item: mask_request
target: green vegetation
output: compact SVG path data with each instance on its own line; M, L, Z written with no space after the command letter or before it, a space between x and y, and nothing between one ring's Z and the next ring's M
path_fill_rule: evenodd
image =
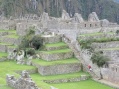
M8 54L4 52L0 52L0 59L2 57L6 57Z
M16 34L11 34L13 35L7 35L6 37L18 39L20 37Z
M72 52L71 51L71 49L60 49L62 50L58 50L48 51L39 51L42 52L49 54L62 53Z
M53 75L47 76L43 76L39 74L31 74L32 79L33 79L38 86L44 89L50 89L51 84L44 83L42 80L53 80L60 79L73 78L80 77L81 75L85 75L89 76L89 74L84 72L79 72L77 73L68 74L58 75ZM65 87L64 86L64 88L65 88Z
M48 62L42 59L34 59L33 62L43 66L56 65L61 64L74 63L79 63L80 61L78 59L74 58L69 58L71 59L66 59L54 61L48 61Z
M65 83L57 84L53 84L51 85L59 89L114 89L110 87L96 82L90 79L90 80L83 81L70 83Z
M1 85L5 85L6 84L5 80L6 76L6 74L11 74L12 76L12 74L18 77L19 75L16 73L14 72L16 71L20 70L18 71L25 70L35 69L35 67L31 66L23 65L19 65L15 63L17 62L11 61L6 61L4 62L0 62L0 83ZM0 54L1 54L1 53L0 52ZM0 89L1 89L1 88L0 87Z
M91 57L92 62L98 66L99 68L104 67L102 66L109 64L107 63L109 60L109 58L105 56L100 52L94 52ZM101 80L103 77L102 78L101 68L100 70L100 74L101 78L100 76Z

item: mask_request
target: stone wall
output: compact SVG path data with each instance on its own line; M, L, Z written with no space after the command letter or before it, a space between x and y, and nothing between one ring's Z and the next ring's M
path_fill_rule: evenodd
M33 82L29 74L27 73L29 72L23 71L20 78L16 79L13 75L7 75L6 79L7 85L15 89L41 89L37 87L34 81Z
M0 52L7 52L7 46L5 45L1 45L0 43Z
M8 35L8 32L0 32L0 37L3 36Z
M6 37L2 37L1 40L1 42L6 43L13 45L19 45L21 41L20 38L13 38L5 36Z
M93 47L97 49L112 48L114 48L119 47L119 41L111 41L113 42L109 42L99 43L92 43L92 47Z
M103 78L108 81L118 84L119 84L119 66L115 68L114 67L109 69L110 68L103 68L102 71ZM116 70L116 68L117 68L117 69Z
M114 49L110 50L100 50L104 53L102 54L108 57L112 60L118 62L119 62L119 50L118 49L116 50L117 49Z
M50 43L54 43L61 42L61 38L60 35L54 35L56 36L50 35L44 35L42 36L44 44Z
M67 83L72 82L77 82L86 80L90 77L86 75L81 75L80 77L68 78L63 79L51 80L44 80L44 82L52 84L53 82L53 84L58 83L65 83L69 82Z
M50 75L63 74L71 73L78 72L81 70L80 63L73 63L69 64L61 64L57 65L59 64L55 65L53 65L49 66L51 65L47 66L43 66L37 65L38 69L38 72L42 75Z
M40 52L39 54L41 59L48 61L60 60L65 59L72 58L73 56L73 52L69 51L69 52L55 53L54 53Z

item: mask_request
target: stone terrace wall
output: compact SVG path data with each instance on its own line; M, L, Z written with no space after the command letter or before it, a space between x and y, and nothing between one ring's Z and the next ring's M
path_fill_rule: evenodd
M50 43L54 43L61 42L61 36L59 35L52 36L52 34L50 37L50 34L48 38L47 35L44 35L42 36L44 44L47 43L45 44Z
M118 61L119 63L119 50L117 50L119 49L115 50L111 49L113 50L100 50L103 51L103 54L108 57L112 60L114 61Z
M81 70L80 63L72 63L70 64L63 64L55 65L47 66L43 66L37 65L38 69L38 72L42 75L50 75L63 74L71 73L78 72Z
M33 82L31 78L28 73L29 72L23 71L20 78L18 79L17 79L13 76L7 75L6 79L7 85L15 89L41 89L37 87L34 81Z
M50 53L40 52L39 55L40 53L40 58L44 60L49 61L59 60L71 58L73 57L73 52L69 51L71 52L59 53Z
M115 68L114 67L111 69L107 68L103 68L102 70L103 78L106 80L110 81L114 83L119 84L119 66ZM117 68L117 69L116 70L116 68Z
M99 43L92 43L92 47L96 48L97 49L110 48L114 48L119 47L119 41L111 41L113 42L109 42Z
M52 80L44 80L44 82L49 83L53 84L52 83L54 84L55 83L61 83L74 82L78 82L83 80L83 81L88 79L89 77L90 76L82 75L80 77L70 78L66 79L62 79Z
M103 33L101 34L91 36L93 35L88 35L84 36L86 35L80 36L79 35L79 39L83 40L94 39L107 38L115 38L116 35L114 34L116 33L108 34Z

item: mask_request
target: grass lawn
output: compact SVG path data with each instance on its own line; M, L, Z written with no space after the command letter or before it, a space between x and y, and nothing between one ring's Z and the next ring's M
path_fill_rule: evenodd
M65 64L70 63L68 64L73 63L79 63L81 62L77 59L75 58L72 58L68 59L61 60L53 61L47 61L40 59L35 59L32 61L36 64L42 65L43 66L54 65L61 64Z
M2 57L6 57L8 54L4 52L0 52L0 59ZM1 67L0 66L0 68L1 68Z
M5 81L6 77L6 73L7 74L13 75L11 74L18 76L20 76L16 73L15 72L15 71L20 70L26 70L35 69L35 67L31 66L23 65L19 65L15 63L17 62L11 61L7 61L3 62L0 62L0 84L4 85L5 83L6 85L6 79ZM1 88L0 87L0 89L1 89Z
M44 45L47 47L58 47L63 46L67 46L67 44L62 42L58 42L60 43L48 44Z
M49 54L61 53L65 53L73 51L70 49L60 49L62 50L58 50L48 51L39 51L42 52Z
M77 82L69 83L53 84L51 85L59 89L115 89L108 86L98 83L90 79L89 80Z
M59 75L53 75L47 76L43 76L39 74L31 74L32 79L34 80L37 85L43 89L50 89L51 84L48 84L42 81L43 80L49 80L62 79L70 78L79 77L81 75L85 75L83 74L88 75L90 75L88 73L80 72L76 73L67 74Z

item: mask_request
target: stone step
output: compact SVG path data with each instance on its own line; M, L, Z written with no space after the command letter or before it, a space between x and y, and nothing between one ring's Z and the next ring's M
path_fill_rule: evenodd
M60 60L65 59L72 58L74 54L73 53L70 49L63 49L61 50L47 51L41 51L37 54L39 54L41 59L48 61Z
M64 49L68 48L68 45L62 42L58 43L52 44L46 44L45 46L45 50L49 50L47 51L53 50L57 50Z
M20 44L20 40L18 36L16 35L9 35L1 37L1 43L6 43L14 45L19 45Z
M57 35L54 36L50 35L52 36L48 35L50 36L46 35L44 35L42 36L44 43L44 44L51 43L57 43L62 41L61 38L61 36Z
M42 75L52 75L63 74L72 73L79 72L81 69L81 64L79 60L74 58L70 58L72 59L67 59L56 61L50 61L50 62L42 60L43 59L35 59L32 61L32 65L36 66L38 68L38 72Z

